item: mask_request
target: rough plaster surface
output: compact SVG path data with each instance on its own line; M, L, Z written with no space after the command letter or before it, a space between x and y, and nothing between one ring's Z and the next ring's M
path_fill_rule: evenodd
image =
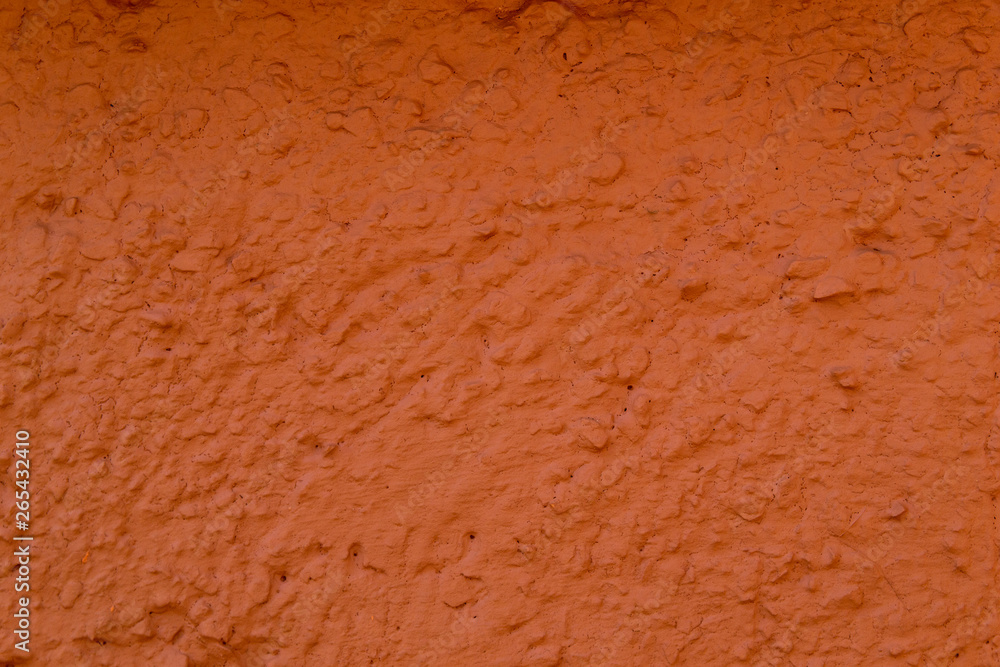
M1000 221L997 7L992 2L816 3L478 3L393 1L314 10L302 2L49 1L0 9L0 150L2 157L0 376L4 517L12 516L13 432L30 429L33 449L32 665L1000 665L998 615L997 226ZM11 573L0 596L4 619L15 605ZM23 660L5 630L0 660Z

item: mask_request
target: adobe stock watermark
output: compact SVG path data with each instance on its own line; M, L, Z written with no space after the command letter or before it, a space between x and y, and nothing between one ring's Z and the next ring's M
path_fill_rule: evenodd
M728 5L717 15L712 19L705 22L694 38L684 45L684 58L677 63L678 67L694 65L700 60L719 33L727 31L735 25L739 17L739 13L746 12L752 5L751 0L736 0Z
M382 8L368 12L364 23L357 26L347 35L352 39L341 42L341 52L348 61L355 52L370 45L384 30L386 25L398 14L402 7L399 0L390 0Z
M526 209L522 215L526 221L537 222L535 213L532 209L545 209L555 205L584 169L599 162L618 139L626 133L628 122L623 122L616 124L608 124L598 136L585 145L575 149L570 157L570 166L560 170L554 178L543 184L542 189L520 204ZM622 165L618 162L619 174Z
M478 624L476 623L477 617L468 606L462 608L445 631L436 635L417 653L415 664L427 665L449 664L449 656L454 656L455 652L468 642L468 638Z
M226 18L227 14L238 12L243 6L243 0L214 0L213 6L220 20Z
M16 563L14 592L18 594L15 614L13 616L15 620L14 630L16 650L29 654L30 632L30 542L34 539L28 534L31 519L29 486L30 480L30 432L20 429L15 435L14 459L15 495L15 535L13 539L17 546L14 552Z
M147 69L138 83L110 106L116 110L95 129L85 134L82 138L74 139L66 142L62 151L53 164L57 169L74 168L82 161L94 159L102 147L111 137L112 133L126 126L126 121L134 122L139 106L146 101L149 95L160 88L165 75L163 68L158 64L154 72Z
M776 299L755 311L738 328L740 333L719 353L710 353L707 367L698 371L692 379L684 385L678 395L689 401L697 400L699 392L705 392L711 387L720 386L733 366L745 355L751 353L754 344L759 342L771 331L784 314L784 309Z
M441 124L432 131L429 139L411 152L398 158L398 164L384 172L384 179L391 192L405 187L417 169L424 165L431 154L449 145L452 140L461 135L463 123L468 116L484 105L488 89L482 81L473 81L468 83L456 99L449 105L448 109L441 117Z
M15 41L15 48L21 47L22 42L27 42L33 40L38 34L59 12L61 7L70 3L70 0L39 0L37 6L41 13L28 13L23 20L26 24L18 37Z
M995 254L978 261L973 265L974 276L960 285L945 290L941 296L941 302L934 316L923 321L916 331L901 341L898 347L891 355L890 360L901 369L909 367L917 352L923 348L932 344L935 336L943 337L954 322L954 310L979 297L990 288L986 280L996 268L997 259Z
M396 518L398 525L404 525L411 519L413 514L420 511L431 499L441 491L446 482L454 476L461 474L461 469L472 463L475 456L481 452L488 439L486 429L480 429L462 438L462 444L455 447L451 455L440 468L428 474L424 481L410 491L405 504L397 505L395 509ZM495 426L501 426L507 421L499 417Z
M252 140L248 138L240 142L236 150L236 155L223 168L197 188L187 186L193 197L182 205L177 214L178 219L186 223L191 222L193 217L206 212L212 204L211 196L227 191L237 180L241 180L249 176L245 158L261 151L281 152L281 131L294 121L294 117L285 109L277 109L266 127L255 135Z
M570 348L586 343L603 328L627 300L635 296L640 290L648 285L656 285L669 275L670 259L663 251L655 250L643 254L638 261L638 266L631 275L622 276L601 300L595 313L589 316L570 331L566 339Z

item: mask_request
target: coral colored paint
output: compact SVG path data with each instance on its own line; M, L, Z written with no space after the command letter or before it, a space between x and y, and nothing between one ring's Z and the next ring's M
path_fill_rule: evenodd
M7 472L0 489L13 537L18 431L30 432L30 657L0 636L0 661L45 665L997 665L1000 432L998 397L1000 175L997 170L998 7L974 2L851 3L411 1L324 3L259 0L176 3L145 0L29 1L0 8L0 209L0 427ZM11 616L19 603L11 568L0 602Z

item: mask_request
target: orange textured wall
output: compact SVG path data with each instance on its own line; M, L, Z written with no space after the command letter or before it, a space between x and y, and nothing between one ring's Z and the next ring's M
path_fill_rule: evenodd
M31 431L31 654L14 648L14 543L5 542L0 661L44 665L795 665L1000 665L998 329L1000 10L989 1L667 3L370 1L320 7L291 0L31 0L0 8L0 208L0 414L3 536L14 536L15 431Z

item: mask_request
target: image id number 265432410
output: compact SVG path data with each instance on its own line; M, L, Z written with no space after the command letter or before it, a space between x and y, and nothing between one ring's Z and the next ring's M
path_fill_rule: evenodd
M14 452L15 520L15 585L15 593L18 597L14 615L15 648L26 653L30 652L29 646L30 638L30 549L32 538L29 534L31 517L30 510L30 432L21 430L16 433Z

